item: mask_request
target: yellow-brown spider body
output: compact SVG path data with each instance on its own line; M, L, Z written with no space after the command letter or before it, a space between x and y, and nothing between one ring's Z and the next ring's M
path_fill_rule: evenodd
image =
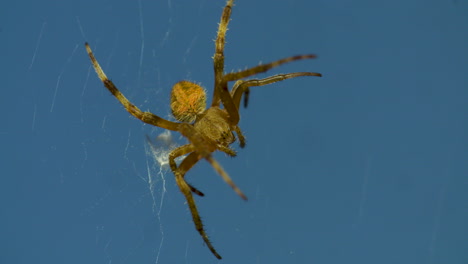
M218 107L211 107L201 114L194 124L194 128L199 131L200 131L208 138L218 145L222 146L227 147L235 141L235 137L233 133L234 130L232 125L229 124L229 116L226 110L222 109Z
M279 74L261 79L244 79L251 76L268 71L273 68L292 61L315 58L315 55L301 55L284 58L267 64L262 64L248 69L230 73L224 73L224 54L225 36L230 17L233 4L233 0L228 0L223 10L215 43L215 53L213 57L214 73L215 78L214 83L213 99L210 107L206 109L206 96L203 88L195 83L187 81L182 81L175 84L171 93L171 109L174 116L179 122L173 122L162 118L150 112L143 112L128 100L107 77L95 57L88 43L85 44L88 55L98 76L108 90L112 93L131 115L146 123L166 129L178 132L188 139L189 143L174 149L169 155L169 164L179 188L185 197L190 210L195 227L212 253L216 258L221 259L221 257L214 248L205 231L193 197L192 192L203 197L203 193L185 181L184 176L199 160L204 159L209 162L214 169L233 190L243 199L248 199L235 184L217 161L212 157L212 153L218 150L234 157L237 153L229 146L236 141L236 134L241 148L245 146L245 139L238 125L240 119L239 112L241 98L244 96L244 106L246 106L250 87L262 86L292 78L303 76L315 76L320 77L321 73L309 72L299 72L284 74ZM178 167L174 159L186 155ZM230 91L227 83L235 81Z
M194 83L187 81L180 81L173 86L171 93L171 108L173 116L180 122L186 122L190 123L194 121L198 115L200 115L206 108L206 93L202 87Z

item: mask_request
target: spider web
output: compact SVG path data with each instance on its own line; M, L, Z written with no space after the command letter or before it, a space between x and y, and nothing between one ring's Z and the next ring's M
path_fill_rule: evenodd
M176 142L171 131L151 127L149 133L143 141L139 141L138 137L148 133L148 128L137 120L133 120L132 128L128 128L123 154L118 162L122 164L121 174L127 178L118 192L109 191L104 193L85 209L85 215L92 215L99 209L112 206L119 206L120 201L114 201L124 196L131 195L125 200L132 205L130 211L142 209L142 205L151 200L151 211L153 215L147 229L141 228L143 234L132 240L127 240L127 244L117 252L116 245L126 241L114 237L128 236L127 232L112 232L109 227L111 223L101 224L96 229L96 240L102 247L105 259L108 263L132 261L141 254L150 255L151 263L164 263L168 250L163 249L166 239L163 217L165 202L167 197L166 176L170 172L168 156L173 149L179 146ZM148 15L147 9L154 11L156 6L141 0L134 3L135 11L130 17L137 18L137 27L131 26L137 31L131 32L121 29L112 31L116 37L112 38L103 35L98 39L90 39L85 35L91 35L88 28L84 23L84 19L77 17L76 22L84 40L96 44L96 51L104 69L110 78L120 75L119 89L142 109L158 113L168 108L168 92L173 82L174 76L168 76L172 71L167 57L163 56L169 51L167 45L173 42L174 29L173 22L174 17L171 0L157 6L160 12L166 13L163 23L158 22L157 31L147 29L146 23L155 24L153 17ZM184 65L191 54L191 48L197 38L197 34L193 33L189 42L184 41L185 45L184 52L178 52ZM133 39L129 49L132 53L127 55L116 52L120 39L124 35L129 39ZM93 70L89 67L87 78L82 91L82 95L86 94L89 85L95 86L96 81ZM127 189L141 187L141 182L135 181L135 175L143 181L149 192L140 192L134 195ZM127 60L129 72L124 72L124 79L121 73L111 69L121 70L122 63L116 62L122 58ZM106 114L100 127L107 132L111 132L109 126ZM89 142L84 142L83 147L86 153L90 147ZM123 116L127 114L121 109L116 109L116 113ZM142 146L144 150L145 159L139 159L138 152L143 154ZM60 74L55 90L60 90ZM108 134L108 139L113 140L115 134ZM140 226L144 218L140 217L138 221ZM177 163L186 156L175 159ZM186 70L178 71L190 75ZM146 241L146 236L154 241ZM51 108L52 110L55 102L55 96ZM34 55L30 64L34 64ZM71 56L77 51L75 47ZM81 104L82 112L85 106ZM126 87L125 81L129 82ZM144 164L138 161L142 160Z
M119 89L142 110L148 110L157 114L169 108L167 103L169 90L175 79L180 78L191 80L194 61L200 62L196 57L210 58L213 51L212 39L216 32L216 23L209 23L209 27L202 31L207 37L200 38L199 28L193 32L187 26L177 27L173 26L173 13L171 0L165 7L168 14L166 24L158 24L157 30L149 30L147 24L155 24L152 17L148 17L149 3L144 1L134 2L137 12L132 15L138 19L138 27L132 26L135 32L117 31L115 41L103 36L96 40L85 38L89 33L86 26L82 26L83 19L76 19L83 38L94 44L97 57L110 79L114 78ZM133 195L127 189L139 185L133 176L137 175L143 182L147 191L138 193L139 197L128 198L126 201L133 204L133 210L140 209L145 202L151 201L151 207L145 211L152 211L150 232L143 230L143 236L132 240L127 240L127 244L118 251L114 249L124 240L113 237L120 237L128 234L123 232L113 232L103 247L103 251L109 263L121 260L125 262L132 260L140 254L151 254L151 263L164 263L166 258L174 260L174 256L168 256L168 245L175 247L170 240L176 238L170 234L176 228L164 226L164 220L174 221L165 205L168 198L167 183L173 184L170 171L168 157L170 152L178 146L171 131L164 131L158 134L153 132L162 130L158 128L152 128L145 140L139 141L138 137L144 135L148 127L134 119L127 134L122 159L123 174L128 177L120 191L124 195ZM104 200L117 207L120 201L114 201L118 197L113 193L104 195L88 211L93 211L98 207L105 207ZM220 13L225 3L224 0L219 6L208 5L214 10L211 22L219 20ZM188 250L190 243L184 238L177 237L177 241L186 247L185 260L189 259L191 255ZM85 94L86 86L96 82L93 70L89 68L88 75L90 81L86 80L82 94ZM192 48L196 45L206 47L208 54L194 54ZM125 38L126 42L131 38L133 44L124 49L116 46L123 45L119 38ZM184 227L194 232L189 216L184 221ZM199 66L204 69L211 69L212 63L211 59L200 60L208 65ZM114 109L111 115L123 116L127 114L121 109ZM97 237L104 237L103 233L108 232L102 224L98 231ZM124 69L124 78L122 78L122 59L127 59L128 69ZM200 79L198 74L196 80L206 85L210 84L207 80ZM102 123L102 128L109 126L106 115ZM145 239L146 234L156 240L149 243ZM198 4L198 12L207 5L202 2ZM145 159L138 158L143 152L140 147L144 148ZM142 249L146 244L152 244L151 248ZM177 32L181 28L190 35ZM143 216L134 220L141 224ZM177 11L192 11L189 7ZM199 44L200 39L205 39L207 43ZM198 237L195 233L196 243L201 244ZM179 162L186 156L181 156L175 162ZM109 139L115 138L112 134L108 134ZM166 52L177 55L166 56ZM211 81L212 76L204 74ZM122 50L130 52L123 55ZM205 254L209 258L214 257L209 254ZM184 250L177 246L179 252ZM175 78L172 74L177 74Z
M147 156L146 164L147 168L147 179L146 179L151 196L153 201L152 210L157 216L159 224L159 229L161 236L158 252L156 258L155 263L159 263L159 259L164 240L164 231L161 219L161 212L163 207L165 194L166 194L166 175L169 170L169 153L174 149L179 146L174 140L170 131L166 130L159 134L154 141L148 136L146 136L145 152ZM177 160L184 158L180 157Z
M459 241L466 237L466 156L466 90L466 34L466 1L432 1L423 7L416 1L394 1L391 8L362 0L356 8L343 0L329 5L324 1L236 1L227 38L226 72L304 52L317 52L319 59L310 63L285 65L272 73L308 70L322 71L327 77L322 80L297 80L252 90L251 103L241 123L249 142L229 169L229 161L219 161L251 200L235 209L238 200L205 162L198 163L207 168L207 177L198 177L194 183L209 194L200 207L210 237L226 263L342 263L350 260L362 263L387 263L399 255L409 257L398 263L461 263L468 258ZM190 214L167 166L167 153L176 134L152 128L131 117L105 89L92 68L83 46L85 40L90 43L106 73L139 108L163 115L169 110L168 97L172 83L184 79L199 82L211 91L213 42L220 13L225 1L149 1L65 1L60 5L52 5L53 1L29 1L30 13L12 2L4 9L0 33L9 42L3 42L4 57L3 124L0 129L3 153L1 242L3 249L0 263L216 263L194 229ZM228 211L249 222L241 226L240 221L227 216ZM279 117L284 118L291 126L278 125ZM231 196L225 201L220 200L223 190ZM206 174L191 171L189 176ZM388 78L387 71L399 78ZM145 141L145 134L150 135L151 141Z

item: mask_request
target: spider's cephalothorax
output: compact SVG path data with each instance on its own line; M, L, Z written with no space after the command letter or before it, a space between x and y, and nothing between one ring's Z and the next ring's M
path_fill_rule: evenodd
M175 84L171 93L171 108L173 115L178 122L169 121L151 113L142 111L128 100L107 77L95 57L87 42L85 47L98 76L108 90L114 95L130 114L146 123L166 129L179 132L188 139L189 143L174 149L169 155L169 161L170 167L175 176L176 183L186 199L196 228L212 253L220 260L221 257L214 248L205 231L194 200L192 193L204 197L203 193L185 181L184 176L199 160L204 159L209 162L215 170L231 187L244 201L248 199L235 184L217 161L212 157L212 153L218 150L235 157L236 153L230 146L236 139L236 134L241 147L245 147L245 139L238 125L240 119L239 112L241 98L244 96L244 106L247 106L250 87L261 86L301 76L321 76L321 73L309 72L299 72L275 75L261 79L244 79L251 76L268 71L273 68L292 61L316 58L313 54L288 57L266 64L262 64L248 69L226 74L224 72L224 54L225 36L230 17L233 4L233 0L228 0L223 10L215 43L215 53L213 57L215 79L214 84L213 98L210 107L206 109L206 95L204 89L197 84L187 81L181 81ZM178 167L174 159L186 155ZM227 83L235 81L230 91Z
M175 118L179 121L187 123L193 123L194 130L200 132L200 137L203 137L203 144L209 143L212 148L210 152L217 150L223 151L231 156L235 156L235 151L228 147L235 141L235 134L231 131L240 131L237 126L229 124L229 115L226 110L218 107L211 107L206 110L206 95L205 91L200 85L187 81L180 81L173 86L171 93L171 110ZM240 135L241 144L243 147L245 143L242 135Z
M196 130L202 131L205 136L220 146L227 147L235 141L235 137L232 131L235 129L229 123L229 117L227 111L218 107L211 107L201 114L197 119L194 124Z

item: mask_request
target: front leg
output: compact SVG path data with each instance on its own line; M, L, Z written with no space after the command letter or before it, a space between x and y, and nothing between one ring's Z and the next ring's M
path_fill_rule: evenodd
M198 155L194 152L194 148L191 144L187 144L179 147L171 151L169 155L169 164L172 171L174 175L180 174L183 179L185 175L185 173L201 158L197 158ZM193 152L183 160L181 164L178 169L175 159L178 157L188 154L188 153ZM192 192L200 196L204 196L204 193L200 191L191 185L187 183L187 184ZM198 159L194 161L194 157Z

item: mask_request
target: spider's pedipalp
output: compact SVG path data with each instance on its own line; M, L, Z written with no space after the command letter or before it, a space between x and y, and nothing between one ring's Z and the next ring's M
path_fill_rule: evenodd
M237 134L239 142L240 147L243 148L245 147L246 141L245 137L242 132L240 128L237 126L234 127L234 128Z
M233 157L237 156L237 155L236 151L226 146L222 145L218 145L218 149L223 152L225 153L231 157Z

